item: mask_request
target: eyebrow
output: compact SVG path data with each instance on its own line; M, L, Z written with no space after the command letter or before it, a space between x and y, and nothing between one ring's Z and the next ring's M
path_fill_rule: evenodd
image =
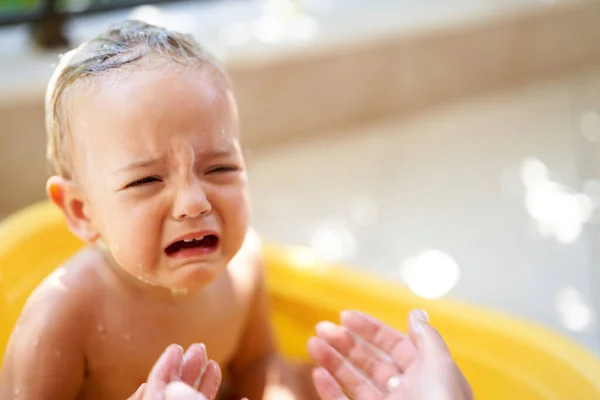
M137 160L130 163L121 168L117 169L117 172L121 172L129 170L144 168L146 168L160 163L161 162L161 158L155 158L151 159L147 159Z
M204 152L200 152L199 151L198 156L202 158L214 158L225 157L229 156L234 153L233 152L232 150L221 149L219 150Z
M163 157L155 158L137 160L130 163L118 169L117 172L120 172L137 169L147 168L163 162ZM226 150L221 150L202 152L198 153L198 158L218 158L230 156L234 152L231 150Z

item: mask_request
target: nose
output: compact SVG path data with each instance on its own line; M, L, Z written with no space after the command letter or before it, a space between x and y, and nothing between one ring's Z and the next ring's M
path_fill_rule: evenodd
M173 209L173 219L180 221L192 218L197 218L208 214L212 211L212 207L201 185L194 185L181 190L178 194Z

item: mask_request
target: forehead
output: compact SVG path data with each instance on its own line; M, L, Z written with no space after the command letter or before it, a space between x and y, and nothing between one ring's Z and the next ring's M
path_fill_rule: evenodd
M161 66L141 67L136 69L112 72L94 82L94 86L81 89L72 98L70 124L71 131L79 148L76 153L85 153L94 160L120 162L119 158L153 155L157 156L166 151L175 151L179 148L192 146L199 151L229 150L237 139L237 123L236 106L233 94L226 79L220 72L210 65L188 67L167 63Z

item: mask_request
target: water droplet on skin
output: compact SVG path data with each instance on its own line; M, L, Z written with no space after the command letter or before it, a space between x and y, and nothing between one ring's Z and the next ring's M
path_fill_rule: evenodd
M139 275L134 275L136 279L143 283L157 288L158 284L152 282Z
M101 341L105 342L106 340L106 330L104 326L102 325L98 325L97 328L98 333L99 331Z
M17 396L19 396L20 392L20 389L15 389L14 391L14 395Z
M129 340L130 342L132 338L130 334L126 334L123 336L125 340L129 342Z
M188 292L188 290L186 289L171 289L171 293L175 296L182 296L187 294Z
M57 350L55 352L56 357L60 358L62 355L61 351Z

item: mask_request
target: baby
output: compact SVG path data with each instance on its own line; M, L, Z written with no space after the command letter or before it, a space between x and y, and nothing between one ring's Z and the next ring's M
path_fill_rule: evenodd
M204 343L212 359L220 365L233 398L247 397L253 400L269 398L309 398L313 394L277 355L269 322L267 301L258 251L245 239L249 230L249 204L246 169L242 152L235 97L226 74L211 57L188 36L135 21L123 22L64 56L49 85L46 99L48 154L56 174L47 181L48 196L62 210L71 231L89 245L44 280L28 300L9 343L0 378L0 399L128 399L145 380L153 364L168 345L175 343L187 348L193 343Z

